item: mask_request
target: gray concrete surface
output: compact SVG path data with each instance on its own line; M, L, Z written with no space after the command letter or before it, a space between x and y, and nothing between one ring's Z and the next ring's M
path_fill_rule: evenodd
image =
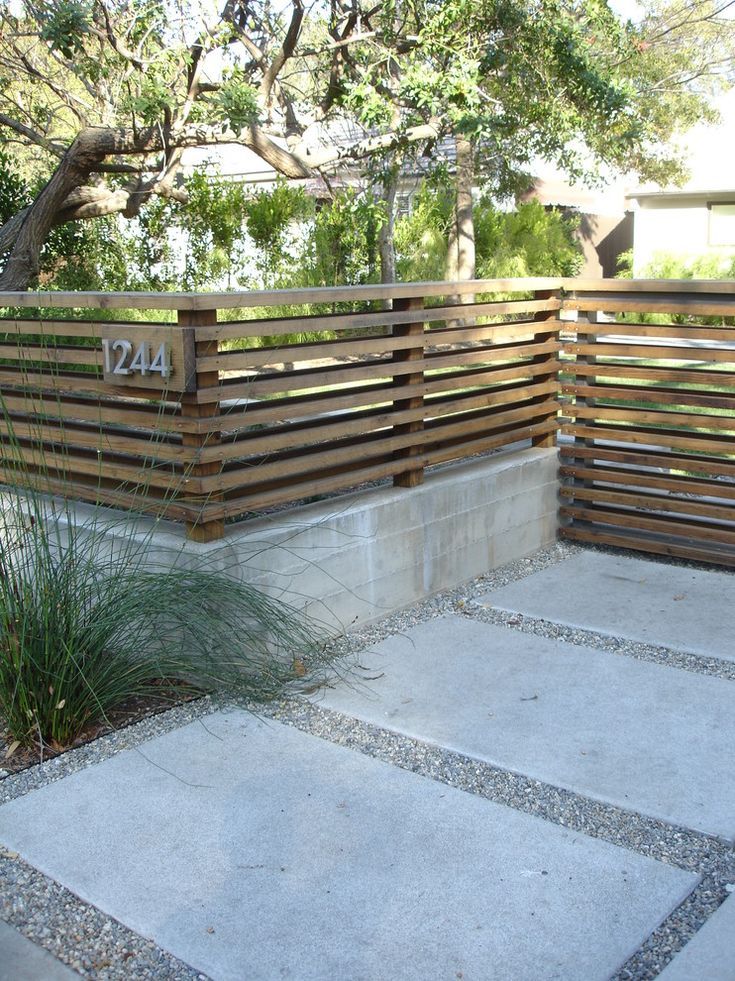
M78 974L56 959L47 951L33 943L8 924L0 919L0 981L72 981L79 978Z
M427 475L424 485L409 490L387 486L278 513L229 527L224 541L205 544L183 541L183 531L170 524L136 519L141 533L150 543L151 561L165 565L203 561L278 595L324 622L333 633L379 618L541 548L555 540L558 524L558 458L554 448L529 448L463 463ZM80 503L73 510L81 522L93 518L101 528L104 512ZM124 520L118 511L110 513L119 533Z
M376 679L361 687L349 682L313 695L315 702L359 718L469 755L594 798L728 839L735 837L735 735L732 682L577 646L456 616L437 619L385 640L370 653L360 654L360 661Z
M677 955L673 959L659 976L662 981L735 981L735 896L730 896Z
M735 576L723 572L705 571L585 550L564 562L488 594L483 605L545 619L566 625L733 661L735 657Z
M590 981L608 978L697 883L697 876L454 789L276 723L265 724L235 710L195 722L0 807L0 841L83 898L219 981L296 978L300 981L400 977L402 981L467 978Z

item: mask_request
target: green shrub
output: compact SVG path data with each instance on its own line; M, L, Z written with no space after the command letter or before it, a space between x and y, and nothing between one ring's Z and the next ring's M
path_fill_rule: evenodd
M131 696L171 690L182 682L207 690L231 686L252 699L270 698L302 680L306 665L318 673L328 660L316 624L296 609L231 576L201 563L191 569L176 561L170 569L150 567L151 532L143 535L128 518L113 526L98 519L74 524L65 506L54 508L38 496L7 488L3 495L0 523L0 712L12 742L60 747L73 741L87 725L106 719L108 712Z
M686 256L658 251L636 279L665 279L680 280L735 279L735 255L698 254ZM616 319L620 322L636 323L721 326L726 325L731 326L735 325L735 317L693 315L682 313L626 313L617 315ZM620 255L618 262L618 278L633 279L633 252L630 250Z
M156 557L156 523L138 521L136 513L115 517L115 512L86 506L87 518L79 518L73 506L26 488L45 473L34 476L25 470L21 443L14 435L12 418L0 396L3 462L18 474L12 485L0 486L0 729L4 725L13 744L60 747L73 742L87 726L107 720L109 711L132 696L180 692L182 683L204 690L231 688L251 699L268 699L308 678L312 685L330 661L319 624L296 608L242 580L241 572L228 563L226 552L215 547L198 553L184 547Z

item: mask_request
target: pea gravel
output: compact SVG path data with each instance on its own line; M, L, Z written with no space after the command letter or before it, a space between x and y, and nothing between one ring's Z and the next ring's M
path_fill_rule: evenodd
M264 719L272 719L429 778L700 875L701 883L646 941L615 976L614 981L644 981L654 978L735 888L735 852L729 843L620 809L348 717L293 696L262 706L222 696L206 697L158 715L26 771L0 779L0 804L130 748L145 754L141 744L156 736L196 720L206 727L206 715L233 703L255 711ZM202 979L206 978L99 911L87 905L11 853L0 850L0 916L85 977L104 979ZM355 684L370 684L360 665L360 654L390 636L405 632L419 623L451 613L619 655L654 661L682 669L735 681L735 664L557 625L549 621L486 609L477 602L492 590L542 570L582 550L576 544L558 543L535 554L532 558L520 560L354 631L333 643ZM678 565L696 565L678 560L660 559Z

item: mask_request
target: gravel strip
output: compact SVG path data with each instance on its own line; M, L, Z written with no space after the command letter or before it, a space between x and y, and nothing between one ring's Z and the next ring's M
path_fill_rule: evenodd
M735 879L735 851L723 841L607 805L455 753L363 723L296 697L258 706L222 696L206 697L152 717L42 764L0 780L0 805L127 749L134 749L150 739L235 703L256 711L259 717L272 719L451 786L540 817L558 825L702 875L702 882L650 937L616 975L614 981L647 981L654 978L726 897ZM0 851L0 916L84 976L114 981L132 979L201 979L205 977L79 899L11 853ZM508 565L353 632L335 642L335 651L353 664L355 655L424 621L449 614L459 614L506 627L696 672L735 680L735 664L568 628L547 621L487 610L475 602L490 591L519 580L583 551L581 546L563 541ZM653 559L677 565L699 567L681 560Z
M169 979L173 981L207 981L207 976L198 972L95 908L84 903L65 888L38 872L12 852L0 848L0 916L29 939L48 951L84 977L99 979L103 981L126 981L130 979Z
M461 610L469 617L486 623L515 629L522 632L573 644L585 646L605 652L634 658L675 668L694 673L707 675L735 682L735 662L676 650L662 646L649 645L642 642L611 636L580 628L565 626L554 622L517 613L483 607L473 600L472 608Z

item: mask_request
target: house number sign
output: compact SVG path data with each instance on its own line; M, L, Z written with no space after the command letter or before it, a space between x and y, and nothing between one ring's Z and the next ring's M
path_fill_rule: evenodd
M117 338L112 340L106 338L102 341L105 375L119 375L128 376L132 374L139 373L143 376L159 374L162 378L169 378L171 374L171 355L170 346L164 342L159 345L152 357L151 345L143 340L134 347L133 342L126 339Z
M113 324L104 329L101 340L103 377L106 382L114 386L182 392L194 391L196 387L196 367L194 329L175 325L156 325Z

